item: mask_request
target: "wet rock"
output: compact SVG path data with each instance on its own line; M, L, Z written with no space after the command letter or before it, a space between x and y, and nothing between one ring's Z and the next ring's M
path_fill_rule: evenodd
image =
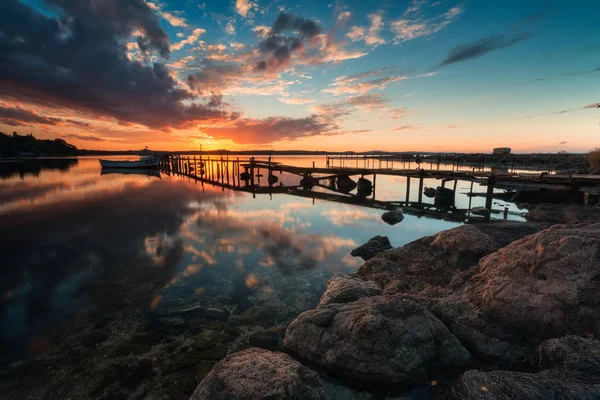
M252 348L233 354L217 364L196 389L190 400L234 400L238 399L251 400L271 399L290 400L324 400L326 395L317 374L299 363L293 360L287 354L271 352L266 350Z
M327 284L327 289L323 294L320 301L319 306L320 307L335 303L347 303L355 301L363 297L375 296L381 294L382 290L377 284L371 281L366 281L358 277L346 275L339 275L329 280Z
M150 331L133 335L132 340L133 342L144 345L149 345L153 346L161 343L163 336L159 331L155 330Z
M278 333L266 331L267 332L258 332L252 335L248 338L250 345L261 348L273 351L277 350L279 346L279 340L280 336Z
M375 236L366 243L357 248L356 248L351 251L351 255L355 257L360 257L366 261L372 258L377 254L393 248L390 243L388 238L383 236Z
M175 317L160 317L155 320L158 324L163 326L168 327L180 328L186 326L187 322L183 317L177 316L173 316Z
M350 382L406 389L420 382L429 381L440 373L465 367L471 362L470 354L440 321L421 305L403 296L382 297L381 296L363 298L348 304L332 304L316 310L304 312L288 326L283 345L303 358L319 365L334 374Z
M216 346L206 349L196 349L186 352L179 353L172 358L165 368L165 372L171 372L195 365L203 361L213 361L220 360L226 357L228 352L228 347L222 344L217 344Z
M101 393L109 386L116 382L118 382L128 389L133 391L143 380L156 376L151 361L147 359L143 359L133 362L125 362L121 364L111 364L99 373L101 377L90 394L92 395Z
M388 211L382 214L382 217L381 215L382 220L390 225L394 225L402 221L404 218L403 214L398 210L391 210L393 211Z
M267 305L260 307L254 306L245 311L240 315L240 319L239 323L242 325L254 325L259 324L268 327L273 325L277 317L277 314L280 310L275 307Z
M556 224L562 224L567 223L572 224L588 222L591 223L600 222L600 210L592 205L564 204L555 204L543 203L540 204L528 206L529 211L526 217L528 221L544 222Z
M484 207L475 207L470 209L471 213L482 216L490 216L490 210Z
M95 330L81 339L81 344L86 347L91 347L104 342L110 337L109 333L105 330Z
M218 320L223 321L227 321L229 317L230 314L228 310L224 309L213 308L209 308L205 310L203 315L205 318Z
M196 381L199 382L209 373L216 364L216 362L212 361L203 361L199 363L198 364L196 370Z
M194 348L199 349L204 349L212 347L220 343L223 343L231 341L235 339L236 335L223 331L207 330L196 336L194 342L190 345Z
M572 400L600 398L600 385L575 379L566 379L562 376L552 371L535 374L521 372L501 371L484 372L472 370L465 373L461 378L459 383L453 389L451 398L469 400L533 400L566 399Z

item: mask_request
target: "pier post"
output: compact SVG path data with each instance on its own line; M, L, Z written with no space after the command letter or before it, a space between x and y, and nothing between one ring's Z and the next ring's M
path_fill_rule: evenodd
M491 213L492 206L493 192L496 179L495 175L491 174L488 178L488 183L487 188L486 199L485 208L489 210Z
M406 190L406 203L407 207L409 205L410 197L410 176L407 177Z
M422 203L423 190L424 176L424 171L420 169L419 185L418 202L420 206Z

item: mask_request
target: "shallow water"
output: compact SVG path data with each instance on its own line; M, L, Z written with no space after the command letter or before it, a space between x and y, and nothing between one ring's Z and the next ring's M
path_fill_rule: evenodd
M52 160L13 164L1 163L0 198L0 245L3 260L0 272L0 363L4 364L43 352L63 340L78 327L78 321L141 304L149 310L163 310L190 305L228 309L234 316L265 309L272 324L287 323L302 311L315 307L329 279L336 274L354 272L363 261L350 256L351 250L376 235L387 235L394 247L460 224L455 222L406 215L404 221L392 227L381 220L381 210L277 193L272 195L232 191L161 173L159 177L134 174L102 174L96 157L84 157L76 160ZM376 196L378 200L404 200L406 178L377 176ZM326 164L324 157L277 157L274 161L305 166ZM469 198L459 193L455 201L459 208L468 208ZM513 204L495 201L495 208L519 211ZM457 193L469 192L470 183L459 182ZM287 184L299 178L283 174L280 179ZM411 185L411 199L417 199L418 184ZM473 198L471 206L483 205L485 198ZM438 186L439 182L425 181L425 186ZM476 184L473 191L485 191Z

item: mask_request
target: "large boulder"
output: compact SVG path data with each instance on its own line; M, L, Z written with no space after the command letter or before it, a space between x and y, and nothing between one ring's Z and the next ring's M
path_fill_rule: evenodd
M540 231L541 227L535 224L512 222L496 222L490 223L464 225L448 230L440 232L434 236L424 237L399 248L393 249L377 255L359 268L358 274L366 279L374 280L387 289L399 292L417 292L426 288L437 287L443 287L449 284L456 274L476 265L481 258L520 238Z
M404 296L377 296L362 298L355 302L346 304L331 304L302 314L288 326L283 345L303 358L321 366L334 374L355 384L401 388L408 388L418 383L429 382L439 374L469 365L471 358L468 352L440 321L423 306Z
M533 352L530 358L530 370L541 370L536 373L531 373L504 371L483 372L479 371L469 371L465 373L454 387L448 392L453 394L450 398L475 400L534 399L542 400L549 399L595 399L600 398L600 341L573 336L568 336L561 338L551 339L544 342Z
M477 308L480 313L526 335L553 337L562 336L570 332L600 334L600 223L598 224L571 226L554 226L542 232L527 237L513 243L482 259L477 266L477 273L471 279L464 291L464 297Z
M393 248L390 243L388 238L384 236L375 236L366 243L357 248L356 248L351 251L351 255L355 257L360 257L366 261L372 258L376 255L380 253Z
M482 259L472 271L454 278L458 287L454 293L443 298L433 307L435 313L480 361L507 367L525 362L529 353L542 340L574 333L580 335L600 336L600 224L571 226L558 225L516 241Z
M327 288L320 299L319 308L334 303L347 303L355 301L363 297L377 296L383 291L375 282L363 280L359 277L344 275L339 275L329 280L327 284Z
M273 352L266 350L252 348L241 351L229 356L217 364L207 376L203 379L194 392L190 400L259 400L270 399L293 400L325 400L325 392L317 373L305 367L285 354Z
M378 255L361 266L358 271L359 275L367 279L374 280L384 287L397 286L399 291L418 291L429 285L440 286L446 285L457 272L475 265L480 258L496 250L501 246L490 237L472 225L464 225L459 227L438 233L434 236L427 237L417 240L402 247L387 251Z

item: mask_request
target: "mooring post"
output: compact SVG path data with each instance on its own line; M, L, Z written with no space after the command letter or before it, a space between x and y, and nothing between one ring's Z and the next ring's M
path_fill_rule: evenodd
M486 199L485 208L489 210L491 213L493 196L494 187L496 180L495 174L491 174L488 178L488 184L487 188ZM489 212L488 214L488 219L489 217Z
M420 170L419 186L418 201L419 205L423 204L422 203L423 190L424 178L424 170Z
M372 197L374 201L376 196L376 194L375 196L376 190L376 174L373 174L373 195Z

